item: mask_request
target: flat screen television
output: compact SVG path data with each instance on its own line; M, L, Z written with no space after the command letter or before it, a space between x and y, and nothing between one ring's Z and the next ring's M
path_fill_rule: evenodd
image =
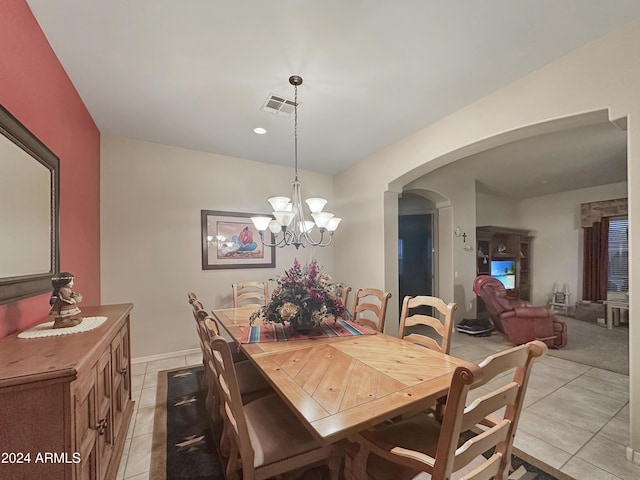
M491 260L491 277L498 279L502 282L506 289L515 289L515 274L516 264L515 260Z

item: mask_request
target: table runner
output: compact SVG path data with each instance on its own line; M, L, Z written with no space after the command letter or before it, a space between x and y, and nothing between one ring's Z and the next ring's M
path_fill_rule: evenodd
M322 322L319 328L313 330L308 333L303 333L294 330L280 323L268 323L264 325L245 327L241 341L242 344L261 343L284 341L292 341L313 338L319 338L345 336L366 335L374 334L377 332L345 320Z

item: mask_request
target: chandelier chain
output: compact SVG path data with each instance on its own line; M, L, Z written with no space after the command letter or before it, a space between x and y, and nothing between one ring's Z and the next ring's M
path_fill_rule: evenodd
M298 86L294 84L294 161L295 165L294 166L294 170L295 180L298 181L298 115L297 111L298 103Z

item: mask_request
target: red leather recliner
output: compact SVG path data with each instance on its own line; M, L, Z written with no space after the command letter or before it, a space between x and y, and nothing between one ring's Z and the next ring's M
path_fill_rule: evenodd
M544 307L536 307L521 299L509 298L503 284L498 280L489 276L483 275L477 277L474 282L474 293L482 299L497 329L505 333L510 341L516 345L523 344L533 340L541 340L551 348L563 348L567 342L567 328L565 322L556 318L550 310Z

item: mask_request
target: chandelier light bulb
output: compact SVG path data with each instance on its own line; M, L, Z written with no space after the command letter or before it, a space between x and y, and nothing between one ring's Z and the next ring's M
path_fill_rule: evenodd
M259 232L263 232L264 231L268 228L269 224L272 220L272 218L270 217L251 217L251 219L254 225Z
M334 216L334 214L327 212L318 212L316 213L312 213L311 215L315 222L319 229L326 228L329 222Z
M315 225L313 221L308 221L308 220L299 224L299 229L301 233L306 233L311 231L311 230Z
M282 226L288 227L292 222L293 221L295 216L294 212L280 211L274 211L273 214L277 222ZM266 225L265 228L266 230Z
M334 232L337 228L342 219L342 218L337 217L333 216L329 221L326 228L330 232Z
M277 234L281 232L282 230L282 226L275 220L271 220L269 223L268 227L270 231L274 234Z
M328 201L322 198L310 198L306 200L306 202L309 207L310 211L313 213L321 212L327 202Z
M277 196L267 199L272 206L273 210L278 212L282 211L286 211L291 199L287 197L281 196Z

